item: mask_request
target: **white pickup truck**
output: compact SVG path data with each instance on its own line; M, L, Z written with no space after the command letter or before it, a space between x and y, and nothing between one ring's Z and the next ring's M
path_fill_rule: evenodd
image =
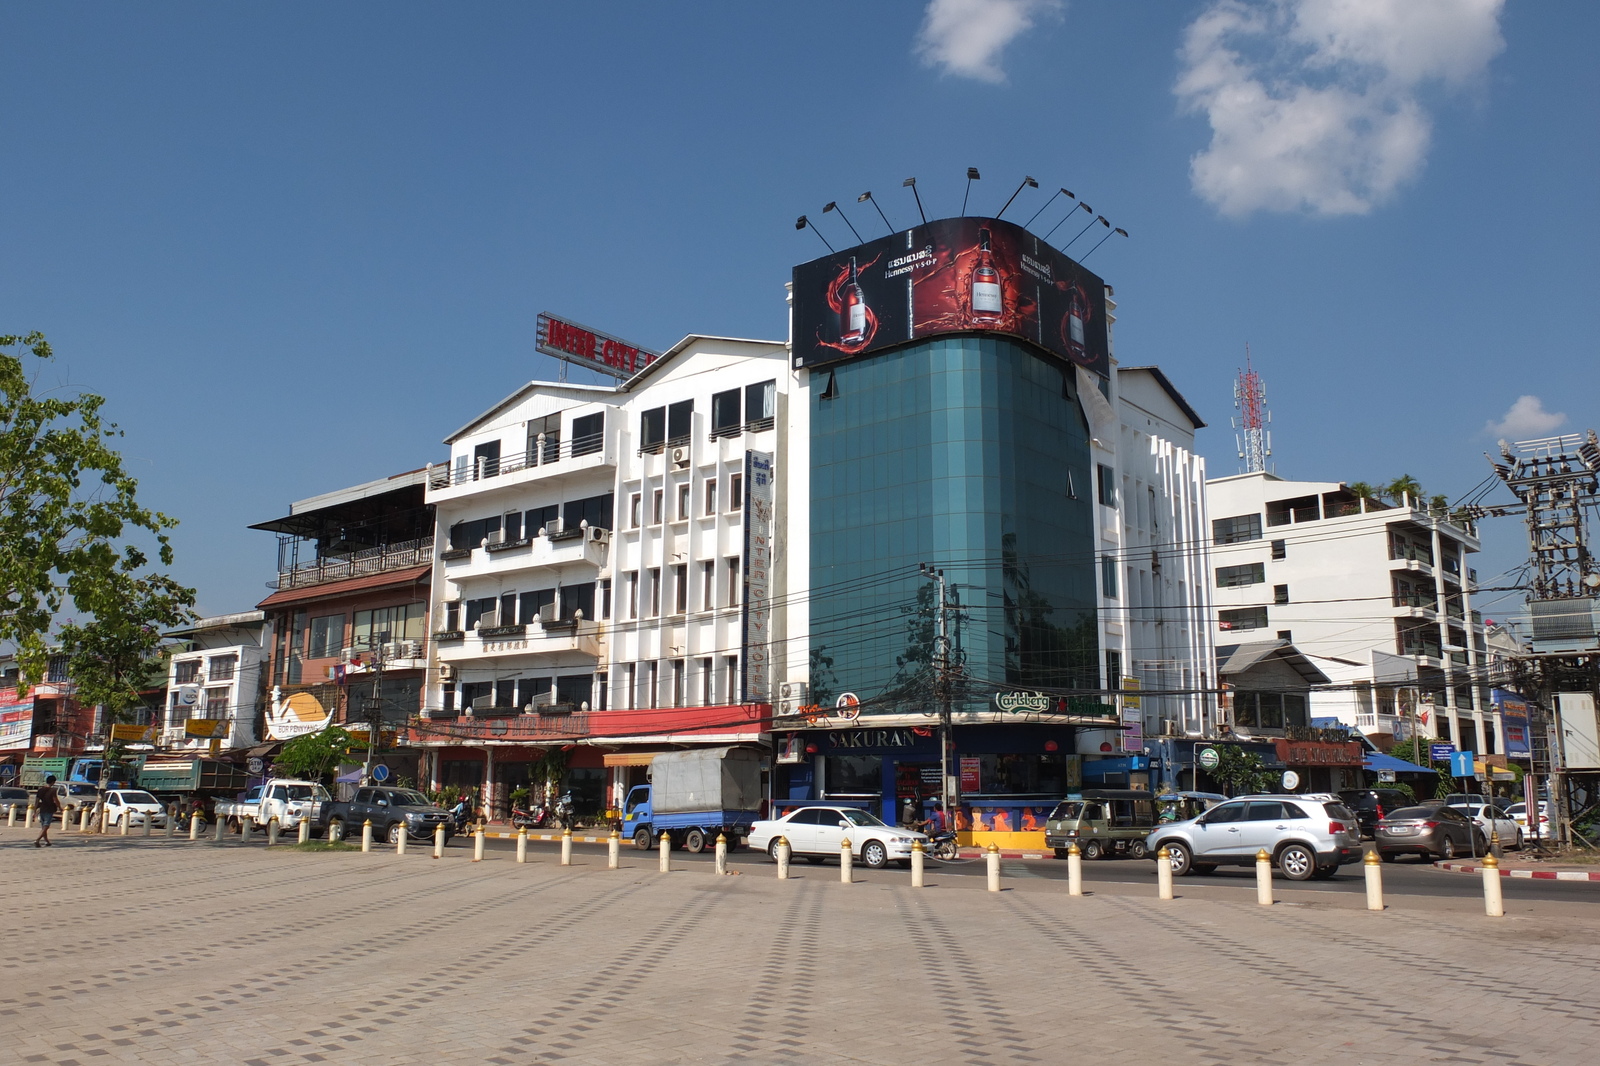
M216 817L224 820L236 832L247 818L260 827L276 818L281 830L296 829L303 818L309 818L313 825L317 824L324 805L331 802L331 797L323 786L312 781L293 779L271 779L262 785L250 787L237 801L217 801L214 805Z

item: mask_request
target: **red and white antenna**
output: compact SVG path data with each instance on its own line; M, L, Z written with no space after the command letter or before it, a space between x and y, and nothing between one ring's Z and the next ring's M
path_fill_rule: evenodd
M1232 420L1235 429L1238 454L1244 465L1242 473L1266 472L1266 460L1271 454L1270 422L1272 417L1266 407L1264 384L1260 376L1251 366L1249 347L1246 343L1246 367L1240 370L1234 386L1235 408L1241 413Z

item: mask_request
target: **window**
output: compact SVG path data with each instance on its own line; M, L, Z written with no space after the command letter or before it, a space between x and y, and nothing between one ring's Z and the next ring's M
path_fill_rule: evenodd
M449 601L444 604L445 621L444 632L458 632L460 627L461 611L461 605L459 601Z
M490 533L499 531L501 527L501 516L497 515L493 517L457 523L450 528L450 548L457 550L479 548Z
M639 596L639 573L636 571L627 573L625 579L625 592L627 604L627 616L630 620L638 618Z
M549 677L523 678L517 682L515 706L524 710L530 706L543 706L551 701L552 683Z
M602 450L604 441L604 414L602 412L574 418L572 422L572 443L571 454L575 456L595 453Z
M624 709L637 709L637 695L638 665L634 663L625 664L623 680L624 689L623 693Z
M660 453L666 438L666 408L662 407L642 412L640 426L640 451Z
M580 706L588 702L592 696L593 686L593 674L557 676L556 680L557 701Z
M739 673L739 665L738 656L734 655L725 657L724 661L726 702L731 704L739 701L742 697Z
M488 597L465 601L466 611L466 628L470 630L474 628L481 622L487 625L494 625L498 602L497 597Z
M1285 584L1274 585L1274 604L1279 605L1289 604L1289 587Z
M195 660L179 661L174 664L176 684L192 684L198 677L201 665L201 660Z
M653 617L659 616L661 609L661 568L650 568L648 572L648 616Z
M1251 630L1267 627L1267 608L1262 606L1219 611L1219 628L1223 630Z
M1277 639L1285 641L1292 641L1293 637L1291 630L1281 630L1276 633Z
M343 614L311 618L310 626L310 639L306 656L313 659L339 656L343 645L345 618Z
M1116 508L1117 504L1115 474L1111 468L1103 464L1097 464L1097 481L1099 502L1103 505Z
M1267 502L1267 524L1272 527L1318 520L1321 516L1319 497L1313 495L1284 500Z
M1264 563L1258 562L1217 568L1215 574L1217 588L1225 588L1247 586L1264 582L1265 578Z
M351 644L358 649L372 649L383 643L422 639L426 606L422 602L355 613ZM493 605L492 597L488 602Z
M683 707L686 703L686 664L684 660L673 660L671 665L672 671L672 707Z
M687 564L675 564L672 568L672 574L674 586L674 614L683 614L687 612L688 592L688 569Z
M1240 543L1260 539L1262 535L1261 517L1259 513L1213 520L1213 540L1215 544L1225 544Z
M553 504L528 510L524 517L524 529L527 536L545 535L556 528L556 522L559 515L559 507Z
M727 598L726 605L730 607L738 606L742 601L743 590L740 575L740 558L735 556L726 558L727 592Z
M454 682L447 682L442 685L441 696L441 709L447 713L453 713L456 709L456 686Z
M211 657L208 661L208 679L213 682L222 681L229 681L235 678L238 661L237 653L228 655Z
M677 485L677 517L680 521L689 519L691 515L691 485L687 482Z
M664 520L664 489L654 489L652 496L652 524L661 524Z
M613 497L611 492L565 503L562 507L562 523L565 530L575 529L587 522L588 528L611 529L613 525Z
M609 674L600 672L596 677L595 690L596 710L603 711L608 710L609 694Z
M213 720L227 719L230 702L231 686L220 686L206 689L205 718Z
M520 597L519 619L522 624L529 624L537 620L543 620L547 615L552 618L556 615L554 609L556 591L553 587L525 592Z
M727 507L728 512L737 512L742 511L743 499L743 475L739 473L730 474Z
M629 512L630 529L639 529L642 523L642 493L635 492L630 495Z
M498 475L501 452L501 440L493 440L475 446L473 454L475 477L492 477Z
M599 585L601 602L598 617L605 619L610 619L612 611L612 582L610 578L600 580ZM603 685L601 691L605 690Z
M776 380L769 381L748 385L745 390L745 406L746 428L753 430L771 429L774 424L776 401Z
M1113 556L1108 555L1102 557L1101 564L1102 588L1105 597L1114 599L1118 597L1118 587L1117 583L1118 569L1117 559Z
M692 436L693 410L693 400L687 400L669 405L667 409L667 444L675 446L689 443Z
M700 706L711 706L714 702L714 663L712 658L702 658L700 662Z
M1280 539L1271 541L1271 558L1274 560L1281 560L1286 559L1286 540Z
M1122 657L1120 651L1112 650L1106 650L1106 684L1108 689L1114 691L1120 690L1122 677Z
M653 660L648 664L647 675L647 681L646 704L649 709L659 708L659 663Z
M504 541L509 542L520 540L523 535L523 514L519 511L509 513L503 516L502 522L504 533Z
M493 703L493 682L464 682L459 685L462 712L479 709L479 701L482 700L482 707L486 708Z
M562 620L572 620L577 618L581 610L583 619L593 619L595 615L595 593L596 587L594 582L564 585L560 590L560 616Z
M714 476L705 480L704 485L704 515L714 515L717 511L717 492L718 482Z
M715 560L709 560L701 562L702 576L702 610L707 611L713 610L715 606L714 598L715 576Z
M729 435L737 435L742 431L741 390L735 389L716 394L712 398L712 438Z

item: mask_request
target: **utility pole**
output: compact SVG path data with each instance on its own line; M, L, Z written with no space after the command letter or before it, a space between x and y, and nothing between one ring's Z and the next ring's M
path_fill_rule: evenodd
M934 675L934 696L939 708L940 730L941 800L950 828L954 827L954 812L960 796L958 779L951 776L950 756L953 744L953 705L954 690L960 670L954 646L949 634L948 613L955 607L948 599L948 586L944 571L924 562L918 566L922 575L936 582L937 602L935 609Z
M368 738L367 753L361 781L363 785L373 785L372 770L376 753L376 747L383 720L381 690L385 660L384 649L389 633L385 631L374 638L369 638L369 644L372 648L374 676L372 695L365 701L364 718L368 727Z

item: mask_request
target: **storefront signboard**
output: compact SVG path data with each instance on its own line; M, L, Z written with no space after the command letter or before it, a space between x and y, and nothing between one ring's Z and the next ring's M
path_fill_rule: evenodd
M1303 767L1360 767L1365 763L1361 745L1357 742L1298 741L1278 739L1273 741L1279 761L1288 766Z
M769 675L770 582L773 552L774 518L773 453L747 451L744 481L746 493L744 528L745 536L743 639L745 650L742 662L743 703L768 703L771 698Z
M1198 753L1198 762L1201 768L1207 771L1213 770L1220 764L1220 755L1214 747L1204 747Z
M996 707L1003 712L1033 711L1042 713L1051 709L1052 698L1041 692L1027 691L998 692L995 697Z
M1437 762L1446 762L1456 750L1454 744L1445 743L1441 744L1429 744L1430 761Z
M963 793L975 793L981 791L981 759L973 757L962 757L959 761L960 788Z
M34 708L33 696L18 698L17 688L0 689L0 750L11 749L25 749L29 747L32 739Z

